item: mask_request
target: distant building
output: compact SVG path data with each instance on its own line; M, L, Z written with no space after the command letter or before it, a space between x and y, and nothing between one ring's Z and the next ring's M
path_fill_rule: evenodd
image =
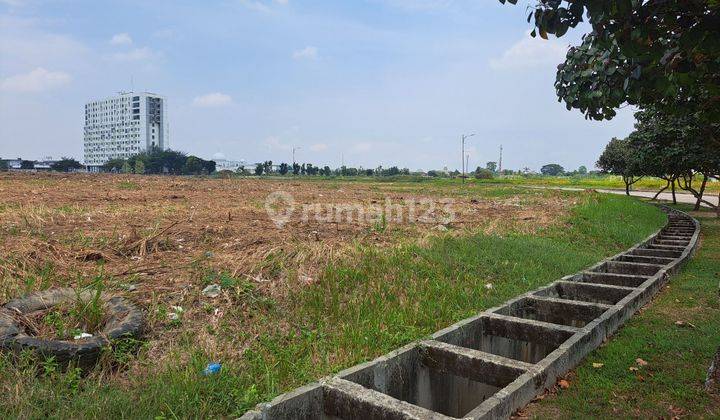
M111 159L120 158L124 159L153 148L167 149L169 145L169 130L166 99L162 96L146 92L137 93L131 92L121 92L118 96L89 102L85 106L84 155L84 162L90 171L98 171L100 167Z
M22 161L21 157L16 159L3 159L3 160L7 165L9 170L17 170L21 169Z
M52 167L58 160L53 159L52 157L46 157L42 160L26 160L21 158L13 159L2 159L7 165L9 170L14 171L50 171ZM23 169L23 162L32 162L32 168Z
M258 165L264 165L263 161L258 163L246 164L241 165L239 168L241 168L245 171L250 173L254 173ZM279 164L273 164L270 168L271 172L276 173L274 172L279 172L280 166ZM289 171L292 172L292 166L289 166Z
M213 159L216 164L216 171L224 171L222 170L236 171L245 165L245 161L235 161L224 159Z

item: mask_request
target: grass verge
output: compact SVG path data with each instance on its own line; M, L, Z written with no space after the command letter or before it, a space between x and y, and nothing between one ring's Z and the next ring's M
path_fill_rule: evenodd
M377 356L529 290L576 271L639 241L664 224L665 217L659 210L627 197L583 193L562 226L545 229L538 235L474 235L466 237L439 236L423 244L407 245L392 249L360 248L355 259L327 267L317 281L298 290L286 306L251 305L253 317L267 327L255 337L243 337L244 331L222 331L229 327L222 322L206 327L217 334L218 341L232 337L251 344L238 350L231 360L217 360L212 348L198 348L192 345L195 331L181 331L175 358L161 365L149 354L141 352L137 357L140 367L129 374L114 374L100 368L85 377L78 376L74 370L62 372L50 365L39 373L25 357L0 356L0 411L16 417L199 417L236 416L260 402L315 379ZM201 371L209 361L223 361L223 369L219 375L203 376Z
M720 281L720 221L706 213L706 217L699 218L702 225L701 248L680 274L673 278L653 302L633 318L604 345L589 355L579 367L568 375L569 388L553 391L540 402L532 404L519 414L536 418L640 417L645 418L715 418L720 417L720 395L713 396L704 391L703 386L712 357L720 344L720 300L718 294L718 285Z

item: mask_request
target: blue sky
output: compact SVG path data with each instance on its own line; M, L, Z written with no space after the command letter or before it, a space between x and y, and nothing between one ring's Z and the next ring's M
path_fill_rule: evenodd
M172 148L208 158L223 155L230 159L290 161L292 146L299 147L298 160L337 167L343 157L347 165L368 167L396 165L413 169L460 167L460 134L475 132L468 144L471 168L497 158L499 145L504 145L504 167L535 169L554 161L572 170L580 165L591 167L611 136L625 136L633 129L630 109L625 109L611 122L591 122L557 102L553 86L555 70L568 44L576 42L581 34L577 31L559 40L530 39L525 2L505 7L495 0L272 0L168 1L0 0L0 157L82 156L83 106L88 100L109 96L121 90L146 90L168 96Z

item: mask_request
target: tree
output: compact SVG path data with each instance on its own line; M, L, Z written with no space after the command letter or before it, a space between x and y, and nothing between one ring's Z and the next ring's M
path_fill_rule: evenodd
M128 161L125 161L121 169L121 173L125 174L129 174L132 173L132 168Z
M486 169L493 173L497 172L497 162L487 162L486 165Z
M587 175L588 171L586 167L587 166L582 165L578 168L577 173L580 175Z
M301 168L299 164L295 163L293 163L292 169L293 175L299 175L300 173Z
M625 184L626 195L630 196L630 186L642 178L642 172L639 158L637 153L630 147L630 143L628 139L623 139L613 138L608 144L596 164L600 168L604 171L621 176Z
M8 161L2 160L0 158L0 172L5 172L9 171L9 166L7 162Z
M137 174L145 174L146 169L145 164L143 160L136 160L134 166L134 173Z
M552 163L554 164L549 164L545 165L541 168L541 172L543 175L556 176L563 175L564 173L564 169L561 165Z
M288 164L283 162L283 163L280 164L279 169L279 173L282 175L286 175L289 171L289 166Z
M30 170L35 168L35 163L34 161L26 160L22 160L21 163L20 169Z
M475 171L473 176L477 179L492 179L493 177L493 171L492 171L488 168L482 168L478 166Z
M182 173L186 175L199 175L203 172L204 168L204 161L196 156L188 156L182 169Z
M568 109L579 109L588 118L600 120L614 118L616 109L626 103L643 107L653 105L661 107L669 114L682 113L698 113L704 121L717 121L720 114L720 59L720 2L713 0L687 0L679 1L657 0L538 0L528 18L535 26L531 36L538 34L546 40L551 33L561 38L570 28L576 28L587 17L591 31L584 35L582 44L569 49L565 62L559 66L555 86L559 99L564 100ZM507 0L514 5L517 0Z
M106 172L120 172L126 162L126 160L121 158L113 158L115 159L111 159L103 165L102 166L102 170Z
M397 166L393 166L385 170L383 170L383 175L388 176L395 176L400 174L400 170Z
M63 157L58 161L51 165L51 169L54 171L65 172L69 172L69 171L83 168L82 164L76 160L72 158Z
M255 171L255 175L257 175L259 176L263 174L264 170L264 166L262 163L258 163L256 166Z
M212 160L203 160L203 169L205 173L210 174L214 173L216 170L216 162Z
M636 121L635 130L630 136L632 148L640 155L646 175L654 176L667 180L667 185L656 194L655 198L668 187L672 187L673 201L675 201L675 185L691 193L696 199L696 210L702 202L712 207L703 197L708 180L720 177L720 150L711 139L704 135L708 132L717 131L720 127L718 123L708 124L695 114L687 115L670 115L658 108L650 107L635 113ZM698 176L702 178L699 188L694 182Z

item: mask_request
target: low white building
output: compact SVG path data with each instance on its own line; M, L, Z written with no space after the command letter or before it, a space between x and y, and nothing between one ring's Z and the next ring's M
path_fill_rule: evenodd
M165 149L169 148L169 127L167 115L167 101L163 96L147 92L121 92L118 96L89 102L85 106L84 151L84 162L90 171L98 171L101 166L112 159L120 158L125 159L144 151L154 148Z
M227 170L235 172L246 164L244 160L239 161L235 161L224 159L213 159L216 164L216 171L220 171Z

